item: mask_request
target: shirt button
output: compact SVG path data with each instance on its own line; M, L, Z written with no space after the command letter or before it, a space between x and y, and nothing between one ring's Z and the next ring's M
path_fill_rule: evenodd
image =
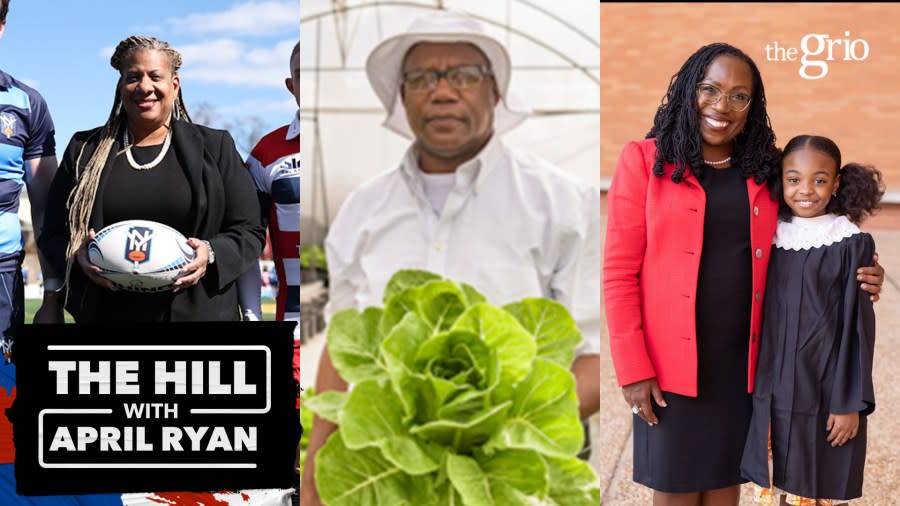
M760 249L756 249L755 254L756 258L758 259L762 257L762 250Z
M751 342L753 342L755 343L757 339L757 337L755 333L751 334Z
M753 212L755 216L758 216L759 212L758 206L754 206Z
M436 251L440 251L442 247L441 243L437 242L435 242L433 246Z
M761 294L760 292L756 292L755 295L755 300L758 301L761 299Z

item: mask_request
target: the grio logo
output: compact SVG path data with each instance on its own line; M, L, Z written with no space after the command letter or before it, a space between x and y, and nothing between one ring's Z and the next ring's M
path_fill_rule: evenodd
M799 58L801 65L798 72L803 79L816 80L826 77L829 71L828 62L839 60L857 62L866 60L870 52L870 47L867 41L861 38L850 39L850 31L844 31L844 38L831 38L829 34L810 33L803 36L800 41ZM766 57L767 61L796 61L798 57L798 47L784 47L775 41L765 45Z

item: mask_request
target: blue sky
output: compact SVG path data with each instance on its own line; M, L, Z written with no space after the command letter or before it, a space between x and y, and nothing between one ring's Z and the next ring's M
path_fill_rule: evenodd
M60 157L73 133L103 124L111 107L118 73L109 65L109 58L118 41L134 34L151 35L167 41L181 53L184 61L180 72L183 95L190 114L207 105L217 113L209 126L222 127L227 124L243 126L261 125L270 130L288 122L296 111L296 103L284 86L284 78L289 75L289 54L299 37L299 0L156 0L152 2L41 0L11 0L5 33L0 41L0 69L36 88L46 99L56 126L57 153ZM232 133L238 138L237 126Z

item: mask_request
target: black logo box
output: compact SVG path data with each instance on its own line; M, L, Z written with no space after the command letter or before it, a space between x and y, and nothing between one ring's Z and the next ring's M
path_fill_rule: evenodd
M17 398L7 414L12 422L16 449L15 472L19 495L39 495L178 491L204 491L291 487L295 484L294 461L300 431L292 366L294 322L211 322L187 323L103 325L70 324L21 326L15 344ZM156 393L156 380L165 384L165 393ZM157 379L157 369L173 374L167 383L164 373ZM109 375L100 374L107 367Z

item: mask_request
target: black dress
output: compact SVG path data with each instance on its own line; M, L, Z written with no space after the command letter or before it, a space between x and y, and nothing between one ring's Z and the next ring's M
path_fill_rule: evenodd
M874 240L842 216L825 215L815 218L794 218L792 223L779 223L768 273L757 375L753 398L754 411L742 465L744 475L761 486L769 486L767 434L771 422L774 487L802 497L847 500L861 496L866 445L866 415L875 410L872 376L875 323L872 302L860 289L856 277L856 268L871 264L874 247ZM848 413L860 411L858 435L841 447L833 448L827 441L826 423L830 413Z
M146 219L166 224L190 238L191 216L194 206L188 179L173 150L169 149L157 166L148 170L136 170L130 166L125 155L117 156L111 166L102 200L99 204L103 206L103 226L131 219ZM165 322L171 319L171 305L175 295L172 291L149 293L140 293L123 290L112 291L98 287L97 294L98 304L105 310L97 314L95 322ZM133 157L138 164L148 163L158 155L163 145L132 147Z
M751 399L747 391L747 380L752 282L749 199L746 180L737 167L722 169L706 169L700 182L706 193L702 252L697 286L696 309L698 368L698 394L696 398L663 392L668 407L653 407L661 423L651 427L634 415L634 480L658 491L676 493L704 491L744 483L739 467L751 413Z
M165 317L169 321L240 321L237 279L243 272L256 266L265 241L265 232L260 215L260 208L253 182L229 133L180 120L171 122L172 139L170 148L188 181L177 189L187 188L191 196L191 212L178 214L188 219L189 227L181 231L186 236L209 240L215 253L215 263L210 265L198 284L174 294ZM39 238L39 247L47 261L46 278L65 279L67 262L66 253L70 236L66 203L86 165L100 143L102 127L75 133L67 146L48 193L43 232ZM107 316L102 314L109 311L98 295L100 286L90 282L77 265L71 271L67 286L66 308L78 323L91 323ZM98 231L109 222L105 215L105 196L115 157L109 156L100 179L88 226ZM111 154L120 153L122 147L120 131L111 147ZM167 197L157 192L149 195L161 202Z

